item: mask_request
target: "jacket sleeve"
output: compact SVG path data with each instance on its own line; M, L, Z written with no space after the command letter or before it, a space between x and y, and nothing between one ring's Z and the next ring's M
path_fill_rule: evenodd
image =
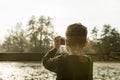
M43 57L43 66L47 69L51 71L56 72L58 71L58 67L60 59L61 59L61 55L55 56L55 55L57 51L57 49L55 48L51 50Z
M89 80L93 80L93 62L91 57L89 57L90 65L90 69L89 76Z

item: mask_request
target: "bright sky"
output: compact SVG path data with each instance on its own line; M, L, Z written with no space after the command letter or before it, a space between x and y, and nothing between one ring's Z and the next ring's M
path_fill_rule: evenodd
M114 27L116 27L120 32L120 0L0 0L0 36L0 40L4 39L3 38L3 36L5 36L7 32L7 29L9 29L15 26L17 22L22 22L23 26L26 26L28 21L32 15L34 15L38 17L42 15L47 16L49 16L54 19L53 20L54 27L56 32L61 35L64 36L64 33L67 26L72 23L76 22L80 22L84 25L88 27L89 33L90 36L90 31L94 26L98 26L98 29L101 29L101 26L105 24L109 24Z

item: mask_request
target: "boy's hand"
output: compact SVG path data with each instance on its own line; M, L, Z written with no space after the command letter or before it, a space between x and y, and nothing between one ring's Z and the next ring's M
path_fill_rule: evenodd
M56 38L55 36L54 42L55 48L58 50L60 48L61 42L61 38L62 37L58 36Z

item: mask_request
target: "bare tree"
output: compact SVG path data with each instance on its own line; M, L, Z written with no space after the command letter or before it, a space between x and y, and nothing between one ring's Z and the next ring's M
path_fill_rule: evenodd
M53 26L51 22L52 22L50 17L40 16L37 20L35 16L32 16L28 23L28 34L29 32L28 36L30 40L31 44L32 42L32 47L31 45L32 49L30 49L34 52L38 52L45 51L51 47L52 45L52 41L51 41L53 37L54 31L53 30Z

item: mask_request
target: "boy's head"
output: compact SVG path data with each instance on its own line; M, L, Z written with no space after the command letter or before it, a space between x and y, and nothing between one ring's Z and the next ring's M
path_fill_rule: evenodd
M87 36L87 28L83 25L80 23L76 23L69 25L66 31L66 37L69 43L68 45L74 46L72 47L78 46L82 48L85 46L87 39L86 40Z

